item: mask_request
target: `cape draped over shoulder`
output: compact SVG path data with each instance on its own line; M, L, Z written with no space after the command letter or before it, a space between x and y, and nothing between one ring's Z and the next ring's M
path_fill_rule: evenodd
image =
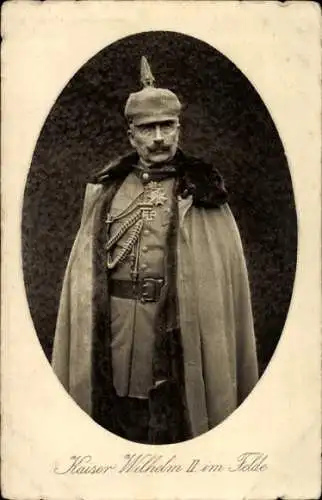
M200 170L186 185L188 190L185 197L178 196L178 211L176 257L176 281L183 360L184 392L192 437L202 434L224 420L244 400L258 380L257 358L250 293L246 265L240 235L234 218L227 203L222 200L220 204L212 203L211 197L216 189L207 179L219 179L216 172L207 177L203 190L199 183ZM97 181L110 177L108 189L101 183L87 185L81 222L70 256L64 279L57 321L52 358L52 366L61 383L80 407L91 416L93 411L92 363L93 359L93 300L95 293L93 274L93 257L95 249L95 218L102 208L106 191L113 196L117 188L117 181L105 171ZM195 199L189 190L189 185L193 185L194 191L202 194ZM124 177L129 170L122 164ZM117 162L110 172L119 167Z

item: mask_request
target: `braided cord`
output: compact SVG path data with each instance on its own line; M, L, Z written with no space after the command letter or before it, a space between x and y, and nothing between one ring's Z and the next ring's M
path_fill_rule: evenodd
M126 221L122 224L122 225L116 232L107 242L105 247L107 251L111 249L128 230L129 229L140 219L141 219L141 211L139 210L134 214Z
M119 254L118 254L114 260L112 260L109 251L107 257L107 269L114 269L118 263L119 263L123 260L130 254L132 249L138 240L143 226L143 219L137 221L132 229L129 237Z

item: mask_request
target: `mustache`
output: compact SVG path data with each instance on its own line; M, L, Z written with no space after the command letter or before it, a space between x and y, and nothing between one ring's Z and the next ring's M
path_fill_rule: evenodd
M152 153L160 153L167 152L169 151L169 147L164 145L165 146L153 146L148 148L149 152Z

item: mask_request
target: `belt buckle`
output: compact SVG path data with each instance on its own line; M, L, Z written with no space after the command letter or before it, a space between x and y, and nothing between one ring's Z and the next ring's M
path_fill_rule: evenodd
M141 299L142 302L155 302L159 299L161 288L163 284L163 279L149 278L143 278L142 286Z

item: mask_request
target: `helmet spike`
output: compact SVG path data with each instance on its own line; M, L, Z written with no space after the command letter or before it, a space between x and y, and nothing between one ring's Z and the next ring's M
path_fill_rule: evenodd
M149 87L154 87L155 79L153 75L146 57L142 55L141 60L141 82L144 88Z
M146 57L141 56L141 81L143 89L130 94L126 102L124 112L125 116L129 123L133 123L137 125L156 122L157 121L164 121L176 119L180 116L181 104L177 96L171 90L163 88L156 88L154 85L155 80Z

